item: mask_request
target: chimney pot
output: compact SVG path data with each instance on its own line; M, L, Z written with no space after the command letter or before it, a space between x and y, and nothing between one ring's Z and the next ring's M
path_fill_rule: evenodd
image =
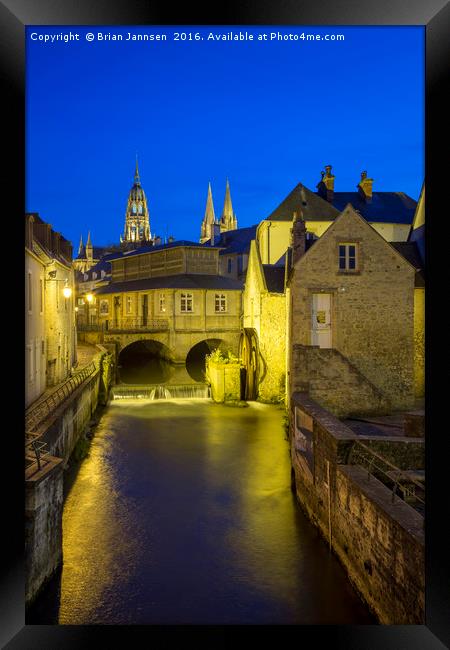
M335 176L331 174L332 165L325 165L325 172L321 171L321 180L317 186L318 190L318 194L323 198L329 202L332 202L334 198L334 184Z
M363 200L367 203L370 203L372 199L372 191L373 179L367 177L367 171L361 171L361 178L360 182L357 186L359 194L362 200Z

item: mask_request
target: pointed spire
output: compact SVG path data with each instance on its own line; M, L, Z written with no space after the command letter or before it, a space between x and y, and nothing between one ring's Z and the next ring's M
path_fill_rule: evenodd
M83 245L82 234L80 237L80 242L78 252L78 256L80 256L83 250Z
M237 228L237 223L236 216L233 211L232 203L231 198L230 187L228 177L226 180L226 187L224 204L222 213L220 221L223 230L232 230Z
M87 244L86 242L86 247L92 247L91 239L90 234L90 230L88 233Z
M208 190L206 206L204 220L205 223L215 223L216 220L215 217L212 194L211 184L209 181L208 186Z
M140 179L138 165L138 160L137 151L136 154L136 158L135 169L135 173L134 178L135 184L140 184Z

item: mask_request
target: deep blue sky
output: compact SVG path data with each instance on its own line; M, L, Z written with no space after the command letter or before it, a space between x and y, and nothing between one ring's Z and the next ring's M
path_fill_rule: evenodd
M206 41L208 33L238 32L237 28L79 27L27 27L27 155L26 210L37 212L77 246L81 232L84 239L90 228L94 246L118 241L123 229L127 196L133 181L135 155L138 151L142 184L147 195L152 233L198 241L209 179L212 185L216 217L222 212L226 177L229 176L234 209L241 228L264 219L299 181L315 191L323 165L333 164L336 191L353 191L364 169L374 180L374 190L403 191L417 200L424 177L424 35L422 27L240 28L255 35L254 42ZM284 33L345 34L345 42L256 41L257 34L279 31ZM86 41L86 32L121 33L167 33L167 42ZM31 34L62 34L79 33L80 41L46 43L30 41ZM199 32L206 40L177 42L171 39L174 31Z

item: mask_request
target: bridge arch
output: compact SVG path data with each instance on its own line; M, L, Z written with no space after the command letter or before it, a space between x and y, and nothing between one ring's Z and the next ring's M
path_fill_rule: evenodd
M196 381L205 382L206 359L206 355L210 354L212 351L218 348L224 349L226 345L223 339L215 338L207 338L201 340L191 347L186 357L186 369L190 377Z
M118 366L119 378L122 383L133 384L162 384L169 381L174 372L175 366L173 352L163 343L154 339L145 338L132 341L120 349L118 357Z

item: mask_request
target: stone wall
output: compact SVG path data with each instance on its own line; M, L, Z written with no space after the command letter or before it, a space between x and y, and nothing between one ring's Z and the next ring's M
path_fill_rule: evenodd
M286 295L279 293L270 293L267 289L264 278L259 250L256 241L252 241L250 251L243 298L243 320L244 328L254 329L258 337L259 355L258 399L269 402L285 400L286 394Z
M62 562L62 553L63 469L76 445L85 431L99 403L106 403L113 372L112 358L104 351L100 351L94 359L97 369L95 373L75 390L39 427L37 433L42 441L47 442L47 451L51 454L49 464L39 472L33 466L26 471L26 602L30 603Z
M211 386L211 396L214 402L239 401L241 397L241 368L239 363L214 363L207 359L206 374Z
M424 624L424 540L423 517L410 506L396 496L393 503L391 491L372 476L368 479L367 470L349 463L351 449L358 437L349 428L303 393L293 393L291 400L290 434L292 467L297 498L311 520L320 530L344 566L352 583L383 624ZM423 442L418 442L409 456L403 456L403 469L417 469L418 455L423 454ZM372 442L375 449L386 457L389 441L377 439ZM414 440L400 438L393 444L414 445ZM391 459L399 452L398 448L391 452ZM363 443L371 444L366 436Z
M425 288L415 288L414 293L414 392L416 397L423 397L425 393Z
M261 297L261 320L259 344L260 348L260 372L258 388L258 398L264 401L284 401L286 392L286 295L265 292Z
M62 518L63 496L63 464L61 459L51 457L47 466L41 471L30 476L26 474L25 509L25 540L26 582L25 595L27 604L33 600L41 588L57 569L62 560Z
M391 407L390 402L377 387L372 384L362 373L341 354L337 350L315 346L305 346L297 344L292 347L292 391L306 390L315 401L338 417L344 417L360 415L389 413Z
M332 225L296 263L290 280L292 319L292 344L311 345L313 293L331 293L332 348L336 349L391 401L392 407L397 409L410 408L414 400L414 269L405 259L356 213L350 207L345 209ZM339 245L343 242L354 242L358 249L358 270L352 271L339 271Z

